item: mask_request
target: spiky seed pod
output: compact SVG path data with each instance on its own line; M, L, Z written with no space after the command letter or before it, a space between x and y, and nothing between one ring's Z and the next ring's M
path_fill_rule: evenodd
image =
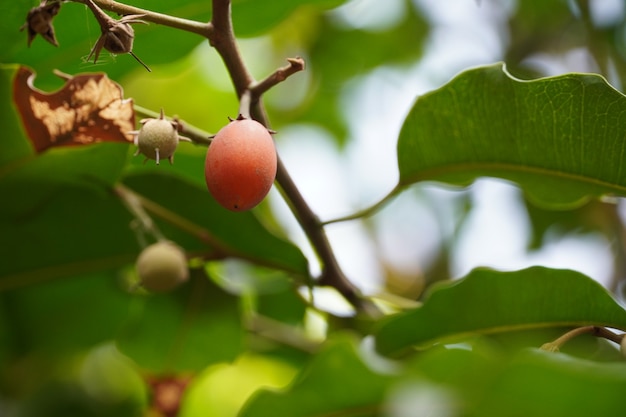
M139 131L128 132L134 135L134 142L138 147L135 156L140 153L146 156L146 160L151 159L155 160L158 165L162 159L168 159L172 164L174 154L180 140L191 141L187 138L179 135L176 122L168 121L164 116L162 109L159 118L151 118L141 120L142 126Z
M91 0L84 0L86 5L91 9L101 28L101 35L92 49L87 59L88 62L94 55L94 63L96 63L103 48L114 54L120 54L127 53L134 57L148 72L152 70L132 52L134 38L135 36L134 31L130 24L139 23L147 24L148 23L140 19L144 14L127 15L118 20L112 18L105 13Z
M140 254L136 262L136 268L139 279L139 283L142 287L151 292L167 292L186 281L189 275L186 256L182 249L172 242L168 241L160 241L145 248Z

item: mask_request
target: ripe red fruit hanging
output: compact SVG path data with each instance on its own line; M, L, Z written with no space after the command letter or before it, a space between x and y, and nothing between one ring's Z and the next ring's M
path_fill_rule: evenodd
M208 149L205 164L205 176L208 189L215 199L224 207L233 211L241 211L248 210L260 203L270 190L276 176L277 164L277 158L274 142L268 130L259 122L249 119L239 118L224 126L214 137Z

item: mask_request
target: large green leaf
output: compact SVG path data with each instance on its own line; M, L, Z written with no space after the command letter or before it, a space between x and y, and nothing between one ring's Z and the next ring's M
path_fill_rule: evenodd
M567 355L556 353L552 354L539 351L525 351L513 360L493 381L483 400L477 407L477 415L494 415L550 417L565 417L621 414L623 407L623 393L626 388L626 364L622 362L614 363L599 363L573 358Z
M345 0L294 0L290 1L278 0L264 1L263 6L261 8L256 0L235 0L232 7L233 21L235 31L238 36L257 36L277 25L282 21L286 19L300 6L308 5L316 7L320 9L326 9L338 6L347 1Z
M5 262L0 263L0 290L43 281L123 266L133 261L140 248L129 225L132 218L123 205L103 189L97 191L86 188L33 180L23 181L21 188L17 187L7 194L10 198L0 211L0 245L3 249ZM31 193L48 196L35 204L27 198ZM0 189L4 191L7 184L3 180L0 184Z
M606 194L626 195L626 166L624 162L626 143L621 120L626 109L626 99L598 75L570 74L531 81L520 81L510 76L501 64L465 71L443 87L419 98L407 118L401 131L397 148L401 186L421 181L440 181L464 186L481 176L500 177L520 184L534 202L561 208L579 205L588 197Z
M365 417L378 415L385 391L392 378L372 371L364 362L355 348L353 341L348 338L341 338L337 340L329 341L288 389L282 392L262 390L251 399L240 413L240 417L263 417L273 415L296 417L311 417L336 416Z
M504 332L532 328L595 325L626 329L626 312L599 283L580 273L569 270L558 270L539 267L534 267L514 272L501 272L485 269L477 269L461 280L441 285L434 289L421 307L392 316L382 322L376 332L377 349L384 354L395 354L414 345L425 345L444 340L458 340L471 334Z
M157 294L135 300L128 322L117 340L118 346L122 352L131 357L139 366L154 372L198 371L212 363L234 360L243 348L243 329L239 312L239 303L238 298L227 293L209 280L203 272L196 270L192 275L191 280L172 294Z
M626 364L622 362L600 363L574 358L564 354L543 352L535 349L528 349L517 352L512 356L495 354L491 351L474 347L474 350L436 348L423 353L410 362L404 384L397 386L404 389L405 398L424 398L421 391L434 387L448 396L449 401L439 406L455 413L445 415L484 416L535 416L540 417L606 415L620 414L623 407L623 393L626 386ZM391 399L398 396L390 395Z
M232 254L238 254L250 260L272 267L304 275L308 274L308 263L301 251L294 245L277 237L268 231L252 212L230 212L219 205L210 195L204 185L193 184L165 170L145 172L136 172L126 176L124 182L141 195L206 230ZM203 161L197 160L197 172L203 175Z
M122 289L114 273L100 272L99 273L70 278L0 293L0 304L5 324L7 346L15 356L31 353L41 353L45 355L61 355L71 353L87 348L104 341L113 339L126 319L130 298Z

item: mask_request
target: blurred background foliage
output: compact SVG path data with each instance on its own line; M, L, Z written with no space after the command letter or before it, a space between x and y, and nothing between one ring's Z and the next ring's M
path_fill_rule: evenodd
M598 370L589 360L616 361L616 347L591 339L578 342L556 361L519 349L556 338L559 331L540 331L506 338L484 335L468 341L464 349L438 348L414 357L402 371L372 356L371 346L353 336L362 328L333 293L314 292L322 312L307 305L308 291L294 292L293 286L319 267L277 192L253 214L230 218L207 200L201 173L205 149L181 145L174 165L152 166L132 157L133 148L99 147L112 163L103 168L89 165L84 154L53 152L18 173L0 170L0 190L6 199L0 208L0 243L5 254L0 271L0 416L109 416L164 415L166 396L145 381L184 384L191 378L179 416L323 415L339 408L347 415L404 417L408 410L436 411L437 415L601 415L623 408L613 394L626 386L624 363ZM603 0L459 0L441 3L435 0L265 0L233 0L233 21L246 62L259 80L294 56L304 57L308 69L273 89L264 98L283 158L312 205L324 219L351 213L379 201L398 181L395 147L401 124L416 96L441 86L456 73L471 66L503 61L512 74L524 80L569 72L598 72L620 91L626 79L626 12L623 2ZM530 263L578 268L620 295L624 274L623 203L611 200L593 201L569 211L550 211L532 206L512 184L482 179L469 188L452 190L427 184L416 185L389 203L379 214L352 223L329 226L329 234L346 271L365 291L389 300L398 295L413 303L423 300L424 289L436 282L457 278L478 264L514 269ZM129 56L102 55L98 64L84 62L100 31L85 5L67 2L54 22L60 46L56 49L39 38L27 49L25 33L18 31L35 0L0 3L0 64L26 64L37 72L36 86L50 92L62 84L52 69L70 74L105 70L139 106L173 115L211 134L237 113L238 103L218 54L198 36L155 25L136 25L135 53L153 69L150 75ZM118 180L212 231L250 256L272 260L262 267L236 260L201 263L202 245L197 239L159 220L159 228L195 255L194 284L164 296L130 292L135 278L132 263L141 246L129 225L133 217L94 182L68 179L95 169L100 181L112 184ZM132 5L201 21L210 20L211 2L194 0L132 0ZM2 122L18 135L9 93L11 67L2 67ZM284 324L295 327L311 345L289 339ZM284 387L293 381L286 392L256 391L261 387ZM334 375L336 388L332 397L324 375ZM516 348L511 356L497 355L512 345ZM590 369L598 376L599 384L590 384ZM315 356L318 341L329 340ZM9 138L1 146L19 146ZM551 397L554 386L564 395ZM553 409L544 405L558 397Z

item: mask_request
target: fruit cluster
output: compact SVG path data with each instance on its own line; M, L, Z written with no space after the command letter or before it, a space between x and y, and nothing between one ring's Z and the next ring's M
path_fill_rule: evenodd
M243 211L251 209L260 203L268 193L275 179L277 170L277 155L273 139L268 129L256 120L239 117L222 128L213 138L207 152L205 162L205 177L208 190L219 204L232 211ZM188 279L187 261L183 250L172 242L161 241L144 248L136 262L136 268L141 286L151 292L165 292L171 290ZM180 139L189 140L178 135L177 123L165 120L162 110L159 119L146 119L142 121L142 128L138 131L134 131L137 154L141 153L158 164L161 159L169 159L171 163Z

